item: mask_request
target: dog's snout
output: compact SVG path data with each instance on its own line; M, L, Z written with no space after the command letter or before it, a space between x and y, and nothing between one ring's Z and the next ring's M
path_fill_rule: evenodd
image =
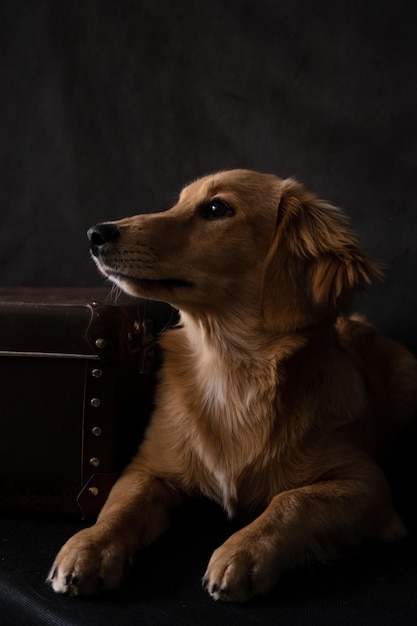
M87 235L90 242L91 250L94 256L97 256L101 247L105 244L114 242L120 237L120 232L117 226L113 224L107 223L99 224L92 227L87 231Z

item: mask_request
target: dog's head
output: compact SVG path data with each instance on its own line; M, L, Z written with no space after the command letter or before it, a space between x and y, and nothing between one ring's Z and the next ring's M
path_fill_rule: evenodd
M189 312L204 311L219 315L232 312L242 318L257 319L270 330L282 332L308 326L335 313L351 299L359 287L381 274L378 265L360 252L356 239L340 210L318 199L293 180L245 170L231 170L205 177L184 188L176 205L167 212L134 217L95 226L89 230L92 255L101 272L130 294L166 301Z

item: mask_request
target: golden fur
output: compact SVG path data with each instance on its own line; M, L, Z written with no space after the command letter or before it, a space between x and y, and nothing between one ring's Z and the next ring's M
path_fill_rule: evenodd
M201 178L184 189L177 204L166 213L137 216L97 227L90 233L94 257L100 270L130 294L169 302L181 311L181 327L165 333L161 338L164 359L155 412L138 453L114 487L95 525L73 536L59 552L48 578L56 592L88 594L118 585L136 552L156 539L168 525L168 511L186 495L202 494L220 503L232 515L246 516L248 523L214 552L202 581L214 599L242 601L271 589L282 573L308 557L328 560L342 548L371 538L392 539L405 535L403 524L392 507L388 485L378 463L395 436L411 423L417 406L417 364L411 353L358 318L335 318L359 288L382 275L377 263L363 255L342 211L316 198L296 181L244 170L232 170Z

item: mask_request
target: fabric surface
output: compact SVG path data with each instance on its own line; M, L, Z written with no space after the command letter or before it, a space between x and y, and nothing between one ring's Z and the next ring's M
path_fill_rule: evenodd
M68 626L130 624L163 626L205 624L209 625L264 626L283 623L295 626L367 626L416 625L417 597L415 591L417 583L417 540L411 537L396 544L374 544L352 552L345 558L329 566L312 565L286 575L271 593L246 604L231 604L215 602L202 590L200 581L211 553L236 527L227 522L218 508L207 504L193 503L176 513L172 528L163 539L140 556L131 575L122 588L92 599L69 598L56 595L43 583L56 550L74 532L83 526L79 523L60 520L8 517L2 521L1 534L0 621L2 625L23 624Z

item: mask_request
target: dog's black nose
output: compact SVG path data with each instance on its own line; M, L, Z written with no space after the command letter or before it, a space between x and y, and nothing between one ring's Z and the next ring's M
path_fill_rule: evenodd
M91 251L94 256L97 256L101 247L105 244L115 242L119 238L120 232L117 226L113 224L109 223L104 223L102 224L98 224L92 227L87 231L87 235L90 242Z

